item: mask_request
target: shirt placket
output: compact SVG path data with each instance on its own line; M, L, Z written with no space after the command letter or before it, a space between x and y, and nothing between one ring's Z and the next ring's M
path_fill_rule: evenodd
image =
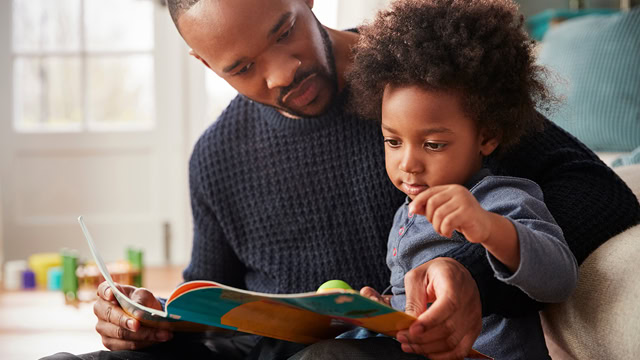
M400 247L402 243L405 239L405 234L406 236L408 230L414 222L415 216L407 211L402 225L400 227L397 232L397 239L394 244L394 248L392 250L392 254L396 261L395 261L403 270L406 274L408 263L399 257L400 253Z

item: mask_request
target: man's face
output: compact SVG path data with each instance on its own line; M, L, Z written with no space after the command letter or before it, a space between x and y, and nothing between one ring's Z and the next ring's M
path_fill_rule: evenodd
M337 91L337 81L331 44L327 34L311 12L312 0L201 0L178 19L178 26L184 39L202 61L240 93L257 102L272 106L293 116L316 116L326 111Z

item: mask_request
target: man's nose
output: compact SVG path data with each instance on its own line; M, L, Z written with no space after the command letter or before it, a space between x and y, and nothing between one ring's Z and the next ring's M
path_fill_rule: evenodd
M296 73L301 64L300 60L294 57L288 56L287 57L281 56L275 56L270 60L266 69L265 80L266 78L267 87L270 89L289 86L293 81Z
M424 165L420 160L417 152L420 151L410 146L407 146L402 154L402 158L399 165L399 169L404 172L409 173L420 173L424 171Z

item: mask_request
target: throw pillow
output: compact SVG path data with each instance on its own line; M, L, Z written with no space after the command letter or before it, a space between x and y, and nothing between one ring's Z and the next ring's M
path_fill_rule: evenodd
M629 11L606 15L590 15L568 20L548 30L544 37L538 61L563 80L552 85L558 94L565 97L564 105L555 113L548 114L551 120L577 137L593 150L600 151L631 151L640 146L640 7Z

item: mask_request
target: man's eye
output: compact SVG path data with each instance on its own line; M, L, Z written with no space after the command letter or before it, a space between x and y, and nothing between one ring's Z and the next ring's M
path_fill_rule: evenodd
M287 31L280 35L280 36L277 40L277 42L280 42L284 40L289 37L293 29L293 24Z
M236 71L235 75L241 75L246 73L253 67L254 63L249 63L243 67L237 72Z
M400 141L393 139L385 139L384 142L392 148L396 148L400 146Z
M432 151L439 151L443 150L446 145L445 143L438 143L430 142L426 142L424 145L425 148Z

